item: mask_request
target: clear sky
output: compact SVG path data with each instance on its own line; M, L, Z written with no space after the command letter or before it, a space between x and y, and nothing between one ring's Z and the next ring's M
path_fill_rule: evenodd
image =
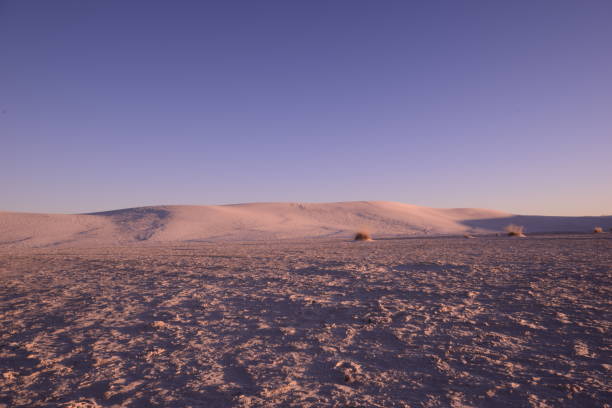
M265 201L321 202L359 200L389 200L436 207L485 207L526 214L581 215L612 214L612 2L608 0L476 1L317 1L313 0L245 1L47 1L0 0L0 210L47 212L80 212L160 204L214 204Z

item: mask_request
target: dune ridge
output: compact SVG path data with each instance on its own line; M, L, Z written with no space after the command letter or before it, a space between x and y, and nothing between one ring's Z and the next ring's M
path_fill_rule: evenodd
M375 201L329 203L257 203L203 206L175 205L132 208L85 214L45 214L10 212L0 212L0 248L63 246L106 246L143 243L248 241L325 238L350 238L357 230L366 229L376 238L411 236L451 235L469 233L498 233L510 222L525 226L527 232L589 232L595 225L612 226L612 216L584 217L522 216L494 210L468 208L440 209L393 202Z

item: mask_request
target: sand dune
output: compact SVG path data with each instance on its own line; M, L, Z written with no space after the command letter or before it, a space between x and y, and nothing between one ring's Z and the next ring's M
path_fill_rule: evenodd
M377 238L417 235L433 235L500 232L509 222L524 225L527 232L587 232L598 225L608 228L612 225L612 217L562 217L524 216L486 209L437 209L393 202L364 202L314 203L259 203L213 206L162 206L134 208L88 214L43 214L0 212L0 247L93 246L141 243L240 241L334 237L348 238L358 229L366 229Z

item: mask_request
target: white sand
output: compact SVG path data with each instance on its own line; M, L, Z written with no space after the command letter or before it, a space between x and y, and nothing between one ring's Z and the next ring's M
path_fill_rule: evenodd
M397 239L358 243L333 239L236 243L188 243L99 248L0 249L0 407L245 407L434 407L608 407L612 396L610 333L612 234L573 235L535 236L523 239L505 237ZM194 210L249 213L250 207L198 209Z
M236 241L321 238L328 237L349 238L358 230L366 229L376 238L403 236L501 232L506 225L513 223L525 226L527 232L590 232L596 225L612 226L612 217L554 217L520 216L486 209L437 209L392 202L342 202L317 204L281 203L261 203L215 206L164 206L136 208L83 215L34 214L9 212L0 212L0 247L93 246L124 245L146 241L151 243Z

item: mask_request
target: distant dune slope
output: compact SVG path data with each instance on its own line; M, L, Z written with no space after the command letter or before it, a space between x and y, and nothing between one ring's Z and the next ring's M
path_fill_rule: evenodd
M375 238L417 235L429 235L500 232L509 222L525 226L527 232L588 232L595 226L612 227L612 217L565 217L523 216L485 209L437 209L392 202L367 202L313 203L259 203L213 206L164 206L135 208L88 214L65 215L0 212L0 247L92 246L107 245L122 245L139 242L239 241L333 237L348 238L358 230L368 230Z

